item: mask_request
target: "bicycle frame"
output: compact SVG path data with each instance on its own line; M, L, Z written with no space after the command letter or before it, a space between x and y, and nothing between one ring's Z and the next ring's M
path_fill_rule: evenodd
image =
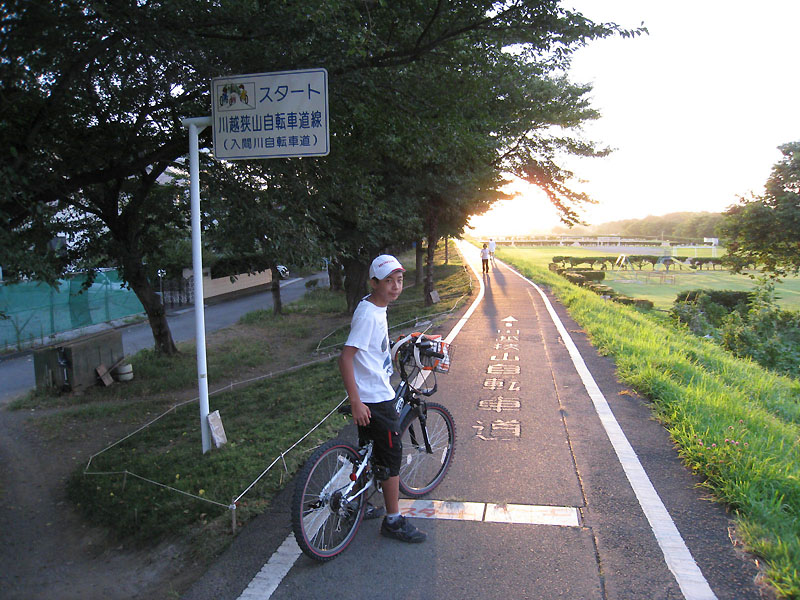
M342 490L341 495L348 503L356 499L373 486L375 476L371 476L366 483L354 496L349 496L354 487L361 477L364 471L370 463L372 455L374 442L370 441L362 449L364 452L357 468L350 476L350 483ZM358 452L361 456L361 451Z
M422 436L427 454L432 454L433 451L429 441L426 425L425 404L425 400L412 390L404 378L397 387L395 399L396 401L395 408L399 413L398 422L402 425L413 411L417 413L420 421ZM416 433L411 429L410 434L412 443L417 447ZM429 396L436 392L436 386L435 388L425 395Z

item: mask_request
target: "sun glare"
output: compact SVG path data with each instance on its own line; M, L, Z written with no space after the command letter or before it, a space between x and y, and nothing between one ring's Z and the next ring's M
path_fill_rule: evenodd
M495 202L490 210L481 215L470 218L468 231L477 236L492 236L521 235L532 233L546 233L560 223L556 210L550 203L545 193L538 188L520 179L516 179L503 188L504 192L517 195L512 199Z

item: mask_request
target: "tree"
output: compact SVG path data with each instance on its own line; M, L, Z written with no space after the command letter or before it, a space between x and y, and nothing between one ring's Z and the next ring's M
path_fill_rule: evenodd
M148 250L157 248L166 228L183 224L180 199L165 202L157 181L166 168L187 149L179 117L198 108L207 73L186 68L195 52L203 52L195 40L175 35L181 19L176 10L189 3L146 4L77 2L34 3L12 0L3 4L0 54L1 112L0 140L12 158L1 172L0 211L7 227L0 242L3 248L38 249L44 240L64 231L69 237L67 260L76 268L91 269L115 264L146 310L158 350L168 353L176 352L162 306L145 265ZM27 264L10 253L11 261L3 266L16 276L27 274L52 282L66 265L64 261L43 253L50 260ZM184 16L197 27L196 12Z
M560 152L596 156L605 153L565 132L598 114L589 108L585 95L590 88L571 85L560 72L568 66L570 52L588 39L613 34L616 26L597 26L577 15L561 9L558 2L511 2L491 12L488 3L461 2L456 10L432 10L420 3L419 14L429 15L400 31L390 10L372 11L370 33L380 39L407 36L417 45L435 40L444 41L434 52L422 54L396 70L369 71L369 94L348 98L348 142L363 150L350 168L375 183L366 198L372 210L362 228L352 227L350 221L359 211L347 211L345 225L337 228L336 244L342 249L347 274L348 306L352 310L363 292L368 258L389 246L426 238L428 255L425 289L426 299L432 287L432 253L440 236L461 233L470 215L485 211L494 199L501 198L502 173L510 171L544 188L568 224L579 219L573 205L588 200L588 196L572 192L566 184L571 174L557 167ZM362 236L347 236L357 230ZM364 240L365 226L370 238Z
M728 240L726 261L735 272L740 272L750 264L754 264L764 273L774 278L797 274L800 270L800 142L792 142L779 147L782 157L773 167L765 186L764 196L739 199L739 203L729 208L721 228L723 234Z
M0 142L11 158L0 167L0 244L6 273L53 280L68 263L89 269L116 264L147 312L158 351L176 351L148 266L165 233L177 235L186 224L186 198L158 183L188 150L181 118L209 114L208 80L216 75L264 71L264 56L269 57L269 71L324 65L331 75L331 128L336 148L329 157L305 164L301 175L304 193L294 196L313 207L312 222L321 235L321 245L337 249L351 284L347 295L354 298L370 257L385 247L406 244L425 233L416 201L392 185L450 144L467 158L448 172L450 192L438 195L442 203L480 179L469 166L486 153L488 135L506 163L493 162L494 169L509 168L544 186L569 220L570 202L583 199L562 185L569 174L557 169L557 151L592 152L591 146L558 136L528 135L552 126L575 127L590 114L587 104L570 118L560 93L537 102L533 82L525 95L515 96L515 83L540 79L546 88L568 66L570 53L589 39L627 33L613 24L596 24L560 6L558 0L456 1L445 3L420 0L354 3L350 0L284 3L187 0L96 2L89 0L42 2L7 0L0 10ZM450 90L457 95L459 75L472 95L480 109L449 125L455 113L429 91L419 89L413 113L404 92L423 69L444 74ZM70 234L70 253L45 252L48 241L62 230ZM441 127L426 129L436 116L442 110ZM434 159L426 172L434 174L441 165ZM202 148L210 145L209 130L201 138ZM510 118L491 120L494 111ZM568 85L552 88L569 95ZM459 193L459 201L477 196ZM484 184L479 197L492 188Z
M252 273L269 269L272 275L273 312L279 315L282 311L278 265L285 264L301 266L312 256L318 257L324 254L320 246L321 237L313 214L313 204L301 160L287 160L268 165L265 161L251 161L235 165L207 160L202 179L205 196L209 199L204 206L209 222L207 239L214 250L227 258L227 264L235 267L235 273Z

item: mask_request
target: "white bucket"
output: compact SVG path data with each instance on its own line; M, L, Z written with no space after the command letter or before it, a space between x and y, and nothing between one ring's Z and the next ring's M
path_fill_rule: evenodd
M131 364L124 364L119 366L116 370L116 374L118 381L129 381L133 379L133 368Z

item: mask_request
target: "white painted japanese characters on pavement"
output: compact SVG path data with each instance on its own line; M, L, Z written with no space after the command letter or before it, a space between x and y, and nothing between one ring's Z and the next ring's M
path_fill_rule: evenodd
M501 413L508 412L519 412L521 405L520 397L507 395L521 391L518 377L521 373L519 350L520 350L520 330L514 325L519 321L511 315L501 320L503 327L497 330L497 336L492 347L493 353L490 358L483 384L483 392L501 392L488 398L483 397L478 400L477 410ZM502 418L498 417L490 420L478 419L472 427L475 431L475 437L484 441L518 441L522 434L522 424L518 418ZM499 395L506 392L506 396Z

